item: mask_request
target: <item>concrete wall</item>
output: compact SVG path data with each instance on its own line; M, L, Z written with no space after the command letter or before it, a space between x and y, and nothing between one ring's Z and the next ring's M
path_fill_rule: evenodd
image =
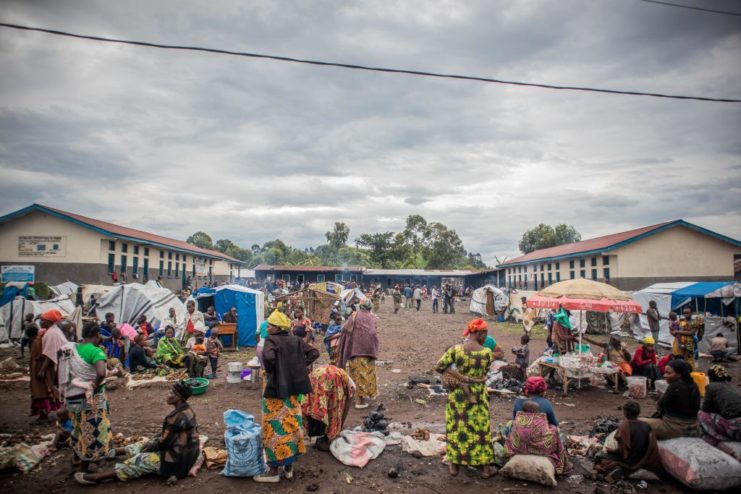
M102 236L86 228L44 213L37 211L0 225L0 263L27 264L41 264L78 263L95 264L101 262L101 255ZM63 237L63 252L55 256L25 256L19 254L19 240L20 236Z
M616 278L609 283L622 290L629 291L638 291L656 283L683 282L692 281L690 282L711 281L729 281L729 277L715 276L696 276L689 278L686 276L664 276L662 277L646 277Z
M283 279L283 275L290 276L290 283L297 281L299 275L303 277L303 281L311 283L323 281L335 281L335 275L342 275L344 280L349 281L354 277L355 281L361 282L361 273L354 271L343 271L345 272L329 271L322 272L314 271L308 271L304 272L298 271L289 271L275 270L265 271L261 270L255 272L256 281L260 283L264 282L271 275L273 280ZM320 275L324 276L323 280L319 279Z
M722 241L688 228L678 226L650 236L613 251L619 258L619 265L615 278L661 278L672 277L692 280L710 277L732 280L734 276L734 254L741 254L741 249Z

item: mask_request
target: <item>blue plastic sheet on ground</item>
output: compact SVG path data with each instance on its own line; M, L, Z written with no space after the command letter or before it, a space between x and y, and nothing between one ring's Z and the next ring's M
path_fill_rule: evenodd
M225 442L228 458L224 469L220 474L231 477L251 477L259 475L265 472L266 468L263 457L261 426L255 422L254 416L241 410L230 409L224 412L224 422L226 426L225 435Z

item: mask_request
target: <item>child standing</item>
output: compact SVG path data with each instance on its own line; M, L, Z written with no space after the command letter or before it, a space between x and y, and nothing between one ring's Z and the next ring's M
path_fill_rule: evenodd
M529 335L525 334L521 336L521 346L513 348L512 352L516 357L515 364L521 368L523 376L523 380L527 378L527 368L529 365Z
M219 335L218 328L213 328L206 344L206 348L212 372L207 377L208 379L212 379L216 378L218 359L220 352L223 351L223 345L218 336Z

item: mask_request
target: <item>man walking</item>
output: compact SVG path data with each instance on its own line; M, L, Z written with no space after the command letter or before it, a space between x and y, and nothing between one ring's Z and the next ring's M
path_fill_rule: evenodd
M411 303L413 292L412 288L407 284L404 289L403 293L405 300L405 308L407 309L411 308Z
M416 310L419 311L421 306L422 296L422 291L420 287L416 285L413 291L413 298L416 306Z

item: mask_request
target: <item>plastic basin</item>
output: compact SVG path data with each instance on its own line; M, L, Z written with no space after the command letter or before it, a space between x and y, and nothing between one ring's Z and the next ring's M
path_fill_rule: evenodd
M192 386L193 395L200 395L205 393L208 388L209 384L208 379L202 378L191 378L184 381Z

